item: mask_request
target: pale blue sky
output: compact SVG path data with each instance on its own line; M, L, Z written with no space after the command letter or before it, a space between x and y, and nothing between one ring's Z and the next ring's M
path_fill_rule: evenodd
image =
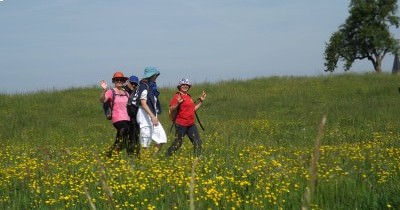
M107 0L2 0L0 6L0 92L7 93L26 92L96 85L102 78L110 82L113 73L119 69L127 75L134 74L141 78L145 66L156 66L162 72L157 82L161 86L175 86L180 78L187 77L196 83L201 82L214 82L233 79L247 79L261 76L284 75L325 75L323 55L325 44L347 17L349 0L308 0L296 1L282 0L278 1L258 0ZM372 65L367 61L357 61L350 72L372 71ZM384 61L383 70L390 72L393 64L393 55L388 55ZM337 72L343 72L341 65Z

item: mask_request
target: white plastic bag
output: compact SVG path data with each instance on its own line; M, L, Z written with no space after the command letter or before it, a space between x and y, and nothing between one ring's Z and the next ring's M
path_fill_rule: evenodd
M158 125L153 127L153 131L151 137L155 142L159 144L162 143L167 143L167 137L164 129L160 122L159 121Z

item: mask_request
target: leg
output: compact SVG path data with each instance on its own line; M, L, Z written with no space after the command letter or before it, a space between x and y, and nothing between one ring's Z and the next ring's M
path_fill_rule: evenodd
M140 129L138 123L137 124L136 119L132 118L134 119L131 119L129 131L129 154L131 154L137 157L139 157L140 151L139 131Z
M148 148L150 146L151 140L151 127L149 126L145 126L140 128L140 143L143 148Z
M120 140L119 143L119 151L120 151L125 147L128 151L129 138L128 140L129 128L129 121L120 121L119 124L119 129L118 131Z
M202 153L202 142L199 135L198 130L195 124L189 127L187 132L188 134L188 136L194 147L194 152L195 156L200 156Z
M163 145L163 143L156 143L154 146L155 149L154 150L155 155L157 153L160 151Z
M115 149L116 151L117 146L119 142L118 130L115 137L115 141L114 142L106 153L106 156L110 158L112 155L112 153Z
M128 150L129 141L128 134L128 129L126 128L122 128L120 131L120 151L125 148Z
M176 125L175 139L172 143L172 145L168 148L167 152L167 156L170 156L178 150L182 145L183 138L186 133L186 127L178 125Z
M132 155L133 154L133 150L134 134L134 127L133 122L131 117L131 121L129 122L128 139L127 147L126 150L127 148L127 153L128 155Z
M127 135L128 129L128 121L119 121L113 124L113 126L117 129L116 136L115 140L113 144L110 148L106 155L109 157L111 157L112 153L114 150L118 152L120 151L123 143L126 142Z

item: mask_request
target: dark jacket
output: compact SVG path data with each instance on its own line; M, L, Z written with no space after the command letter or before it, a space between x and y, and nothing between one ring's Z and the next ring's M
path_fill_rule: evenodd
M157 110L157 114L161 114L161 106L160 102L159 97L160 92L158 91L157 86L155 82L149 81L150 90L152 91L154 96L157 98L156 105Z
M151 111L155 116L157 112L155 106L154 99L155 95L154 94L151 90L146 80L141 80L139 83L139 96L141 96L143 91L146 90L147 90L147 104L149 107Z

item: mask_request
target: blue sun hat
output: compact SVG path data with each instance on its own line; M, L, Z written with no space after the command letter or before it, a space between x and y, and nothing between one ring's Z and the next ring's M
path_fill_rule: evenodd
M151 67L146 67L144 70L144 74L143 78L149 78L153 76L154 75L160 75L160 71L155 67L153 67L149 66Z
M130 75L129 82L134 83L136 83L137 86L139 84L139 80L138 77L137 77L133 75L131 77Z

